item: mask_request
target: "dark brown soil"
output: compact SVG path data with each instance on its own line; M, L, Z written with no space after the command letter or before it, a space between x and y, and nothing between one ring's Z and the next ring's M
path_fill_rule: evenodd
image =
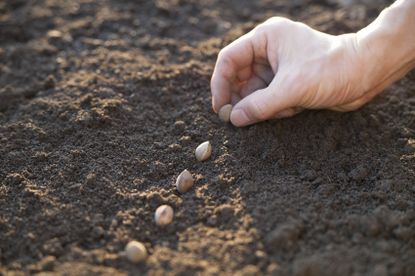
M104 0L100 1L10 0L0 2L0 274L7 275L50 272L68 275L121 274L167 274L192 275L199 274L280 275L415 275L415 73L410 74L360 111L344 114L325 111L305 112L293 118L263 123L240 129L221 123L211 109L209 81L217 53L223 46L270 16L281 15L305 22L321 30L335 34L358 30L375 18L383 6L355 6L343 8L322 0L201 1L191 0L151 1ZM125 244L133 238L144 242L151 255L145 263L136 265L129 263L122 254ZM165 229L156 226L152 215L159 204L170 204L176 211L174 222ZM195 186L188 194L178 195L173 185L176 177L185 167L196 176ZM206 162L197 162L193 154L195 146L208 139L214 147L212 157Z

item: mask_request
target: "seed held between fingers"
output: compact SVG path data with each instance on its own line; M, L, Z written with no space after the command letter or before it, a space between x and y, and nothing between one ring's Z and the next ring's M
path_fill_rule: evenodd
M198 146L195 151L195 155L198 161L203 161L209 158L211 154L212 150L212 147L209 141L206 141Z
M219 109L218 115L220 119L221 120L225 122L229 122L230 121L230 117L232 110L233 106L231 104L227 104L223 106Z
M177 178L176 182L176 186L177 190L181 193L184 193L191 189L192 185L193 187L193 181L194 183L193 177L189 171L185 169Z
M146 247L141 242L135 241L131 241L126 245L125 249L126 255L129 260L134 263L137 263L145 260L146 259L148 254L147 253Z
M155 220L156 224L160 226L164 226L169 224L172 222L174 213L173 208L168 205L161 205L156 209L155 216Z

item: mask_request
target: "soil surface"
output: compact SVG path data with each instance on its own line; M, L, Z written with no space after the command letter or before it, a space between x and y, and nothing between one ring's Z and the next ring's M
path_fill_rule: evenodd
M343 7L333 1L282 0L236 1L159 0L155 1L94 0L8 0L0 3L0 275L13 275L41 273L76 275L150 274L207 275L415 275L415 73L411 73L358 112L308 111L289 119L266 122L242 129L222 123L212 111L209 82L218 51L231 41L271 16L279 15L305 22L320 30L334 34L355 31L372 21L387 3L383 1L358 1L365 4ZM134 239L141 241L148 247L149 257L143 264L132 264L123 256L124 245ZM152 216L160 204L170 204L175 210L174 222L166 228L157 227ZM191 170L196 183L189 193L179 194L173 185L178 174L185 169ZM214 147L211 159L198 163L193 155L196 145L209 139Z

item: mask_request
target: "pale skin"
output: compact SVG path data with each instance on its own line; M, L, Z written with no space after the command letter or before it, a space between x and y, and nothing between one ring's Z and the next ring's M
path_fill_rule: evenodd
M220 51L211 80L212 105L215 112L228 103L234 105L231 115L231 122L237 127L249 125L265 120L292 116L306 109L327 109L344 112L358 109L415 67L415 0L399 0L384 10L374 22L358 32L334 36L317 31L304 24L279 17L269 19L227 46Z

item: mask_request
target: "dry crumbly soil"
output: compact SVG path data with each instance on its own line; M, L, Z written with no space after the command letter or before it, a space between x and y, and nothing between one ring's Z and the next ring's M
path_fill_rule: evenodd
M267 122L240 129L222 123L211 110L209 81L218 50L268 17L280 15L305 22L320 30L334 34L355 31L369 23L387 3L364 1L359 5L340 7L331 1L315 0L206 1L186 0L157 1L93 0L7 0L0 4L0 275L49 274L70 275L161 274L190 275L415 275L415 73L411 73L361 110L344 114L325 111L307 111L293 118ZM151 255L144 264L130 264L122 254L125 244L132 239L142 240ZM165 229L155 226L153 212L160 204L170 204L175 210L175 221ZM181 196L172 185L182 169L189 169L197 179L191 191ZM196 162L193 153L196 145L210 139L214 152L208 161Z

